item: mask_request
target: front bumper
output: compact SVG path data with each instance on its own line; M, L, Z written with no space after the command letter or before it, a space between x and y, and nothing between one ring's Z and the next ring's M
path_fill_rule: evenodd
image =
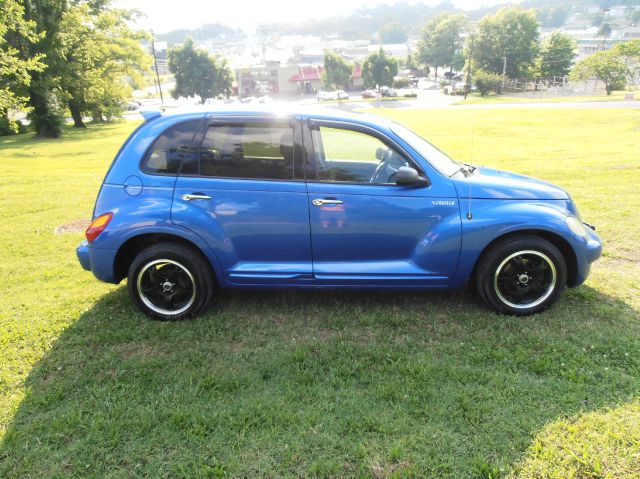
M601 257L603 247L601 238L599 236L592 228L586 228L588 234L583 243L576 247L574 249L577 259L577 269L575 281L570 286L574 287L583 283L586 279L590 271L591 264Z
M115 259L117 251L113 250L94 248L85 240L77 247L76 252L77 256L82 268L93 273L96 278L102 281L110 283L116 283L114 271Z

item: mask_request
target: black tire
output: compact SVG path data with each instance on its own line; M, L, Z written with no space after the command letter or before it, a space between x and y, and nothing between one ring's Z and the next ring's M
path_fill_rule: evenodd
M194 317L207 307L213 295L215 285L213 272L206 258L196 249L173 242L163 242L149 246L135 257L128 270L128 290L133 303L144 313L153 319L164 320L179 320Z
M528 235L507 238L494 245L483 254L476 268L475 281L477 292L484 302L495 311L499 313L515 315L526 315L538 313L550 307L557 299L565 286L567 277L567 265L561 253L552 243L542 238Z

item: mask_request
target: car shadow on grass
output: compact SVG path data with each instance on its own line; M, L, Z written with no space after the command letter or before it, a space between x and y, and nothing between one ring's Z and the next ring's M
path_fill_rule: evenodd
M123 286L104 296L64 331L26 378L26 392L0 447L0 477L392 477L488 477L493 471L503 475L526 451L534 434L555 419L621 404L640 391L638 312L626 304L586 286L567 292L553 309L533 317L517 318L493 314L465 293L336 292L248 292L224 294L206 314L194 320L174 323L149 321L132 308Z

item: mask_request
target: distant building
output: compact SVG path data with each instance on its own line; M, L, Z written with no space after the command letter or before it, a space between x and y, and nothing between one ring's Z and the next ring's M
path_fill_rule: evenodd
M289 81L292 76L297 74L299 69L297 65L280 64L279 62L268 62L265 64L251 65L243 67L237 68L236 72L238 87L238 94L243 97L250 96L257 96L279 94L294 94L298 92L297 85Z
M618 18L623 18L626 16L628 7L625 5L620 5L616 6L613 6L608 9L608 14L613 17Z
M314 94L323 88L322 76L324 69L321 65L287 64L282 64L275 62L267 62L266 64L252 65L236 68L236 72L239 95L244 97L251 96L274 95ZM360 63L355 63L351 79L350 89L358 90L363 88L362 75L362 69Z
M564 29L563 31L570 36L576 41L578 48L578 54L576 60L579 60L600 51L605 50L622 41L630 39L626 37L626 31L631 28L613 30L610 36L604 38L598 36L598 28L594 26L584 29Z
M400 44L391 44L373 45L369 45L368 48L369 54L376 52L381 48L382 48L386 55L391 56L398 58L404 58L408 55L409 51L409 46L405 43Z

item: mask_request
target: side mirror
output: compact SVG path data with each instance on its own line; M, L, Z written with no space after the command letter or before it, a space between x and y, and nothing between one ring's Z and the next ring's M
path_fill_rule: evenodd
M413 187L427 186L430 184L428 179L422 176L413 168L404 166L399 168L396 174L396 185L403 186L415 186Z

